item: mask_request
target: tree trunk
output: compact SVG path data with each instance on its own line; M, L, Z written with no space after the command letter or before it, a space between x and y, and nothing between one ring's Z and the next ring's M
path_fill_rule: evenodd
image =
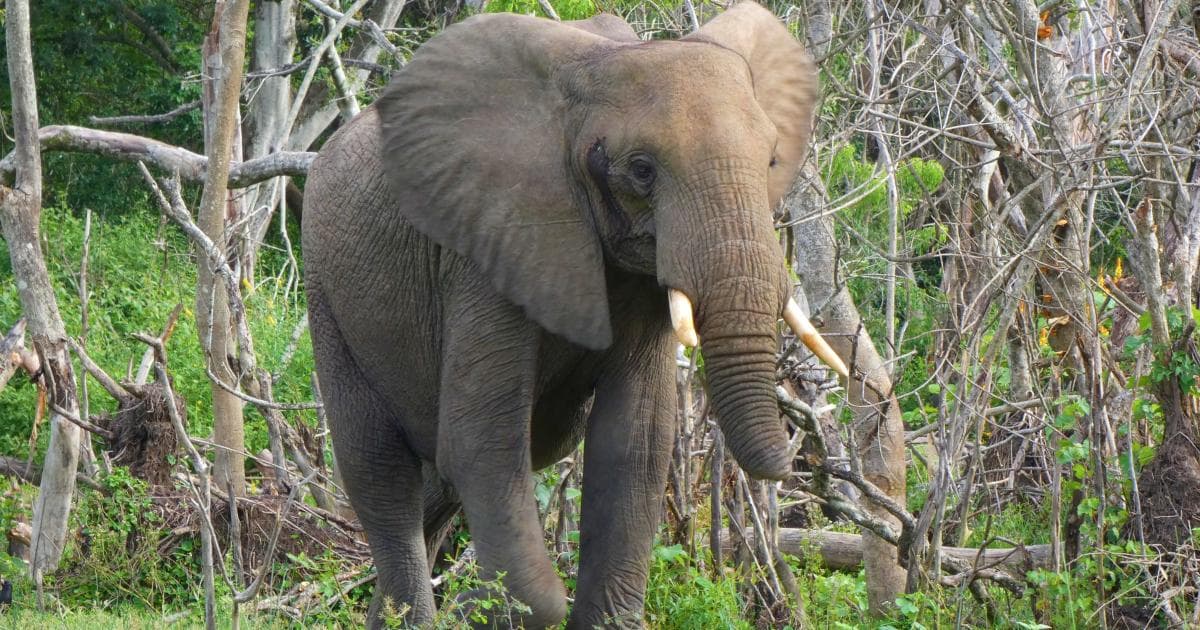
M203 54L205 69L205 147L209 162L199 210L199 226L222 252L227 251L228 245L225 231L227 215L233 204L227 185L230 163L237 144L239 98L245 49L248 0L217 3L212 28L204 41ZM227 294L205 258L201 257L198 272L196 307L197 328L208 366L213 376L229 386L235 386L240 381L233 365L237 356L235 336L232 331ZM214 440L217 445L214 468L218 488L231 488L239 496L245 488L243 402L216 383L212 383Z
M286 141L286 122L292 100L290 75L269 76L251 84L255 97L248 103L244 128L246 159L252 159L263 157L281 150ZM297 41L295 32L296 0L266 0L257 4L255 11L255 28L251 66L252 71L267 71L287 66L292 62ZM274 178L247 190L248 207L255 216L247 227L239 251L244 276L253 282L258 250L277 206L283 201L286 179Z
M793 230L795 270L800 277L808 302L822 317L824 324L820 331L852 371L852 381L846 384L848 403L854 414L853 430L857 454L861 461L863 476L900 504L906 504L904 427L887 368L861 323L861 319L847 289L835 284L836 268L835 244L831 219L812 210L824 206L823 193L802 182L784 202L786 214L792 220L817 216ZM867 532L862 543L870 612L881 617L905 589L906 571L899 563L897 547ZM899 522L884 509L864 497L867 512L900 530ZM800 177L817 181L814 172L808 171Z
M259 157L256 151L263 150L279 151L311 146L317 141L342 113L336 98L329 95L329 85L319 84L301 95L292 95L288 76L266 79L251 108L251 130L250 158ZM292 62L295 45L295 0L278 0L260 3L256 16L254 50L254 67L258 70L285 66ZM246 250L240 254L247 263L257 257L257 250L265 238L275 206L271 205L269 211L256 213L246 225ZM367 6L366 17L384 30L393 28L408 0L379 0ZM359 31L346 57L374 63L384 51L373 38ZM347 71L348 88L355 92L362 91L372 71L357 67ZM256 209L269 202L277 204L281 201L269 183L259 188L264 192L252 197ZM287 119L295 97L304 99L298 118L289 125ZM260 36L260 23L270 29ZM257 39L261 36L265 37L261 44Z
M59 408L69 414L78 414L74 375L67 351L65 331L40 246L39 230L42 190L36 91L29 30L29 0L9 0L6 13L6 35L7 59L12 97L12 112L16 159L15 179L12 190L0 189L0 216L33 346L40 357L51 410L51 433L38 495L34 508L30 573L39 587L42 575L57 568L65 543L78 461L81 429L60 416Z

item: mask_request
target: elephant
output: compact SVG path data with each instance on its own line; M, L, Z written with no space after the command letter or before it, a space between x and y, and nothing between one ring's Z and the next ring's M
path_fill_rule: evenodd
M642 626L649 559L660 515L676 420L675 364L678 342L702 346L711 404L734 458L756 478L782 479L790 473L792 456L774 388L780 314L817 354L843 374L846 369L795 304L772 212L796 176L809 142L817 83L812 60L771 11L745 0L679 41L641 41L626 22L609 14L571 23L510 14L478 15L451 26L422 45L376 101L331 136L310 166L301 237L311 336L336 459L348 497L366 533L378 575L368 619L375 626L388 601L412 624L428 623L436 613L424 538L461 505L483 575L502 575L505 590L529 608L515 623L529 627L555 625L568 616L566 592L546 551L531 474L584 446L579 570L568 627Z

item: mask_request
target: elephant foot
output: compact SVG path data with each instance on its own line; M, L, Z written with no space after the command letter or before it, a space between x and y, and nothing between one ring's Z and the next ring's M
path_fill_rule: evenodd
M568 630L591 630L595 628L630 630L640 630L645 628L643 607L637 606L635 610L629 607L617 606L613 607L592 605L577 600L567 625Z
M381 595L373 598L367 617L367 627L371 630L384 630L388 628L401 627L405 628L416 627L422 627L434 620L433 611L424 607L417 607L398 601L389 595Z
M501 585L491 585L465 591L456 597L452 609L454 618L473 628L494 628L499 629L522 628L545 628L559 625L567 613L565 592L560 582L557 589L545 589L551 592L530 593L524 598Z

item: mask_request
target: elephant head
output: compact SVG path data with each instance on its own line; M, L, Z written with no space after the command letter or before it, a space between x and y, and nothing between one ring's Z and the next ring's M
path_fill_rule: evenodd
M503 294L549 331L590 349L605 349L612 341L605 266L656 277L670 299L673 324L684 343L702 341L713 405L734 456L747 471L759 477L782 478L791 468L774 388L778 317L786 309L790 325L809 340L820 338L790 301L784 258L772 224L772 210L791 183L805 153L812 122L816 83L812 62L780 21L759 5L744 1L683 40L640 42L620 19L601 17L572 25L510 14L475 17L470 27L456 26L424 45L379 101L385 168L408 220L433 240L470 258ZM824 358L837 358L822 341L817 345Z

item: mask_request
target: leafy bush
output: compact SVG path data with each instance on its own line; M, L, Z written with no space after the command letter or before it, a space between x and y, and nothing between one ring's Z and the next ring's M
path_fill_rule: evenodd
M732 628L747 629L752 627L742 616L742 604L738 592L738 580L732 575L723 575L714 580L698 567L679 544L670 546L659 546L654 550L646 596L646 619L652 627L686 630L701 630L711 628Z

